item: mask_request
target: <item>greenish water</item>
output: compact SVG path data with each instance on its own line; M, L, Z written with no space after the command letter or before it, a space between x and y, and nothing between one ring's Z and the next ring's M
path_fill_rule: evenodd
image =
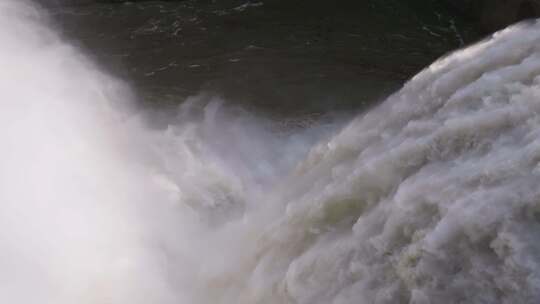
M151 106L176 105L188 97L203 92L224 97L228 102L261 111L290 116L317 115L330 112L355 112L379 101L436 58L477 38L472 28L432 1L357 1L339 1L331 3L323 1L184 1L176 2L145 1L133 3L100 3L78 6L66 6L52 9L51 14L66 36L78 43L105 68L129 82L137 90L142 103Z

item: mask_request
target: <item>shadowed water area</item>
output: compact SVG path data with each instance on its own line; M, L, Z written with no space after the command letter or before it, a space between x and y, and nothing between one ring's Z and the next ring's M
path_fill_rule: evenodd
M330 111L356 111L379 101L436 58L477 38L472 27L448 13L444 7L434 2L406 1L338 1L330 3L319 1L192 1L150 1L115 3L98 3L52 8L51 14L66 36L79 43L108 70L130 82L148 106L176 105L189 96L205 92L223 97L229 102L272 115L285 116L317 116Z

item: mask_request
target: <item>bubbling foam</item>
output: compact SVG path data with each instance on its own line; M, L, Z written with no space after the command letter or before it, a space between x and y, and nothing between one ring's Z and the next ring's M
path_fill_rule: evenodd
M354 303L535 303L540 300L540 204L540 140L540 24L534 21L511 27L478 44L449 55L430 66L376 108L360 116L331 138L341 123L329 123L287 133L275 132L275 123L226 105L219 99L200 95L185 102L164 128L150 128L145 114L132 105L129 88L103 72L51 30L39 9L23 1L3 0L0 4L0 140L0 303L154 303L158 304L259 303L339 304Z

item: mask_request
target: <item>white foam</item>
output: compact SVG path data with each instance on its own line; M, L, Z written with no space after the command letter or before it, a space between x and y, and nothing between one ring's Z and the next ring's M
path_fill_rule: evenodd
M129 90L120 82L108 76L49 29L39 10L21 1L3 0L0 4L0 228L0 303L154 303L158 304L259 303L537 303L540 298L539 212L540 110L540 26L535 22L512 27L479 44L452 54L420 73L383 104L357 118L332 139L319 141L336 127L328 124L289 134L272 132L272 123L204 96L187 100L165 130L148 128L143 114L132 106ZM298 162L315 141L319 140L305 159Z

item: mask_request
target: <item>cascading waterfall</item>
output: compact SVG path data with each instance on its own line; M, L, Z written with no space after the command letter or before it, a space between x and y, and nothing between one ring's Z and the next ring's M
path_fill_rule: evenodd
M273 122L230 107L214 98L195 97L183 104L166 128L150 128L145 115L132 104L128 87L101 72L79 50L67 44L48 27L40 10L25 1L1 0L0 5L0 140L0 303L36 303L67 304L128 303L132 304L285 303L319 304L374 303L537 303L540 299L540 104L540 23L533 21L513 26L480 43L454 53L432 64L379 106L353 120L335 136L339 123L329 123L287 133L274 131Z

